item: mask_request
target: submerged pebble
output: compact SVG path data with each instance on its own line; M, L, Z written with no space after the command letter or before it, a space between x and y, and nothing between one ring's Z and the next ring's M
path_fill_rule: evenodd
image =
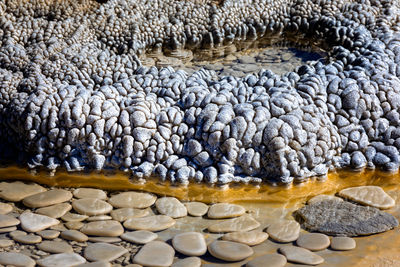
M224 260L230 262L239 261L244 259L250 256L254 253L252 249L248 246L244 244L234 242L226 241L219 241L217 240L208 245L208 250L211 255L221 260Z
M280 221L272 224L267 228L267 232L271 238L279 242L291 242L297 240L299 236L300 230L300 225L296 221L292 221L287 220L283 221Z

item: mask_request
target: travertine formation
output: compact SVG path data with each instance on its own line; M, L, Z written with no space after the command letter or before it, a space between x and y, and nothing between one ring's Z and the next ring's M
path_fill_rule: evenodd
M372 1L320 0L229 1L196 0L174 1L114 0L104 1L11 0L0 2L0 142L8 156L15 156L33 168L43 166L52 171L60 166L72 171L114 169L130 171L137 177L146 178L156 173L161 179L177 183L199 182L214 183L273 181L287 183L314 175L325 175L329 168L349 166L357 168L378 166L388 170L397 170L399 166L400 132L400 65L399 2L394 0ZM151 48L208 48L243 40L251 40L265 36L288 38L294 35L316 40L330 53L326 61L318 61L282 75L277 75L268 70L241 78L229 76L219 77L212 72L201 70L191 75L169 67L160 69L141 67L137 54Z

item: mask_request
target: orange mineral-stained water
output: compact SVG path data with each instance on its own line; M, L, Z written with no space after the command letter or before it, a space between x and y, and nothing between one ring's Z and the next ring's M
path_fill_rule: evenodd
M75 172L69 173L61 171L56 172L54 175L49 175L46 171L33 173L26 169L14 166L8 166L10 167L0 168L0 180L20 180L31 181L50 186L69 187L91 187L109 190L140 190L155 193L161 196L167 195L176 197L182 200L199 201L207 203L222 202L234 202L241 201L279 203L294 203L301 202L319 194L334 194L342 189L354 186L369 185L377 185L382 187L386 191L391 190L400 189L400 174L371 170L358 171L342 170L331 172L324 179L314 178L302 183L294 184L287 186L272 186L269 184L262 184L258 185L250 184L233 184L221 186L211 186L204 184L193 183L181 186L177 185L172 185L167 182L162 183L158 181L156 177L146 180L138 180L126 173L79 173Z

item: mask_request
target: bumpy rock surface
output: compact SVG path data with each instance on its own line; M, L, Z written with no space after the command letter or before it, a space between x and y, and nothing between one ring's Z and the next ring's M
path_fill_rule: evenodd
M387 231L398 226L399 222L395 217L390 214L373 207L356 205L346 201L338 202L334 200L325 200L317 203L310 204L296 211L294 215L303 227L304 228L311 232L319 232L331 235L352 236L367 235Z
M0 144L7 148L4 156L21 160L32 168L43 166L52 171L60 167L74 171L109 168L131 171L137 177L146 178L156 173L162 180L186 184L191 181L213 183L277 181L287 183L314 175L326 174L329 168L349 166L356 168L377 166L389 170L397 170L399 166L400 132L400 48L400 4L398 0L274 1L169 1L165 0L53 1L51 5L36 1L9 0L0 2ZM282 36L282 34L318 40L329 53L328 59L314 62L282 75L264 71L241 78L232 76L218 77L214 72L202 70L189 75L184 71L170 68L142 67L136 55L146 49L167 47L173 49L202 47L207 48L231 43L236 40L252 40L265 36Z

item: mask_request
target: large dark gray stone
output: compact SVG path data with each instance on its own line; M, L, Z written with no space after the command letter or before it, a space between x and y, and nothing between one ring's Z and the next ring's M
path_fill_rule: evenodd
M372 207L358 205L345 201L338 202L334 200L324 200L306 206L296 211L293 215L303 228L309 231L324 233L329 235L344 236L356 236L373 234L387 231L398 226L399 222L393 215Z

